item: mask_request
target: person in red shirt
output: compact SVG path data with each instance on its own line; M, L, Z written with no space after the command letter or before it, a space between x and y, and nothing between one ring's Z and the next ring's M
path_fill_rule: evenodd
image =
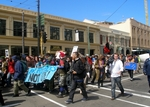
M13 63L11 56L8 62L8 68L7 81L7 86L11 86L11 78L13 78L14 72L14 61Z

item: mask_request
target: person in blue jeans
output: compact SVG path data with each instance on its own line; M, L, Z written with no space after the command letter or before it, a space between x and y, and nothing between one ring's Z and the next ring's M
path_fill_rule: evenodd
M147 75L148 82L149 84L149 89L150 87L150 57L146 59L144 63L143 70L144 75ZM150 89L148 92L150 93ZM150 56L150 53L149 54Z
M121 94L119 95L124 96L124 89L121 82L121 74L123 71L123 64L121 60L117 58L119 57L119 55L115 53L114 56L114 60L111 66L111 92L112 96L111 100L115 100L116 96L115 95L116 84L117 84L121 92Z

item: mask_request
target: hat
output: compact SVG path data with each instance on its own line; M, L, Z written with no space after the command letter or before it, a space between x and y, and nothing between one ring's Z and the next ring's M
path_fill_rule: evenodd
M24 59L26 59L26 55L24 54L23 53L21 57Z

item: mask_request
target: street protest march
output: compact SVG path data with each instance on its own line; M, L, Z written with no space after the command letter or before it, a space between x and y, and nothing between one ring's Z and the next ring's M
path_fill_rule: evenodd
M57 70L58 67L56 66L52 66L46 65L46 66L39 68L30 68L28 72L27 76L25 80L25 82L36 83L41 83L45 80L51 80L51 79Z

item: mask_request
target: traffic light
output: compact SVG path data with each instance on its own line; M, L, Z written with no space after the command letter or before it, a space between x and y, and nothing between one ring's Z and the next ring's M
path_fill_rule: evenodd
M47 36L46 32L43 32L43 43L46 43L47 39L47 37L46 34Z

